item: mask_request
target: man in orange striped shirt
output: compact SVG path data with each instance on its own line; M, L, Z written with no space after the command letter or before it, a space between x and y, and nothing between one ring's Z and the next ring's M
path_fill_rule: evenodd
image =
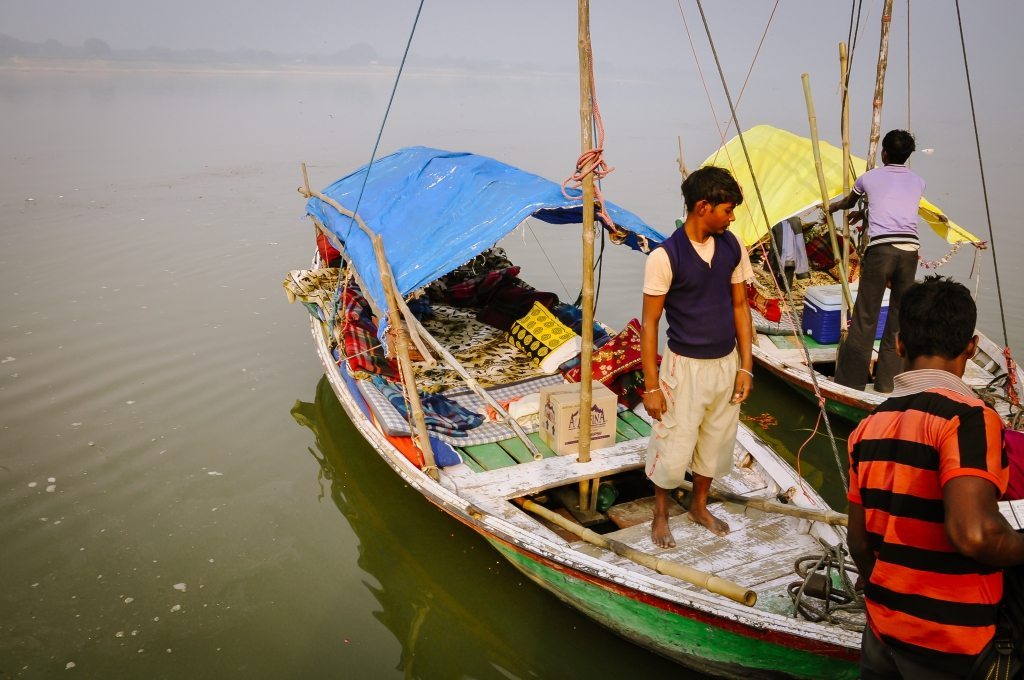
M907 290L900 305L897 347L906 371L896 376L893 395L858 426L850 437L849 546L864 582L868 621L864 634L861 668L863 678L963 678L994 637L998 606L1003 594L1003 567L1024 564L1024 536L1015 532L998 510L997 500L1007 486L1008 468L1002 449L1002 424L998 415L981 401L962 380L965 367L977 348L975 304L967 288L949 279L933 276Z

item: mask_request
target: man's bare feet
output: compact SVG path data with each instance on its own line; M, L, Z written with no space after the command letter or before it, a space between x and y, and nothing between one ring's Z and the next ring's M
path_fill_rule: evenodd
M719 536L724 536L728 534L730 530L730 526L712 514L705 508L699 510L693 508L686 514L691 521L705 527L713 533Z
M655 485L655 503L651 528L651 534L652 542L657 546L663 548L669 548L677 546L668 524L670 497L668 490Z
M676 546L676 543L669 527L667 515L663 516L655 514L652 524L651 537L654 544L659 547L664 548L671 548Z

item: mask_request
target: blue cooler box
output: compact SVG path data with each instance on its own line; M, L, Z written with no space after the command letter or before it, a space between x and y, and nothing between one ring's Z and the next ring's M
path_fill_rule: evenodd
M838 342L840 335L840 313L842 302L842 284L825 286L811 286L806 290L802 320L802 330L820 344L830 344ZM890 290L886 289L883 299L875 335L875 339L881 338L885 327L888 311ZM856 302L857 288L855 283L851 288L853 298Z

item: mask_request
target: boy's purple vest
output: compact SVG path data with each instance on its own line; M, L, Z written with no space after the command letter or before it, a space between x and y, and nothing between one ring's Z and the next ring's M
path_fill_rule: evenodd
M736 346L736 331L731 288L732 273L741 260L740 244L731 232L711 236L715 241L715 249L710 266L697 253L683 228L679 228L660 245L667 251L673 274L672 282L664 300L668 329L668 345L672 352L680 356L701 359L713 359L727 356Z

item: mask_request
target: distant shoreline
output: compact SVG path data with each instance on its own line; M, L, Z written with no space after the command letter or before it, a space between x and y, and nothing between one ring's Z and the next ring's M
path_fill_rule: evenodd
M389 65L345 66L301 63L260 67L253 65L222 63L182 64L163 62L100 60L35 59L20 57L0 60L0 73L98 74L129 74L144 73L174 75L298 75L337 75L355 77L393 77L397 67ZM443 68L409 68L406 74L411 77L512 78L564 78L574 74L553 72Z

